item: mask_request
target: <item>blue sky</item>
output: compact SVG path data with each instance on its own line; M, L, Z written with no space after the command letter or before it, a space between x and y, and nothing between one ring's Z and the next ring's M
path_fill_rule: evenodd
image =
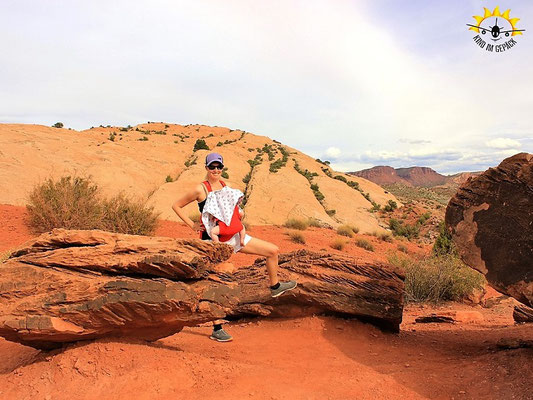
M496 165L507 156L522 151L533 152L532 108L533 4L525 1L498 2L481 0L458 1L397 0L339 1L135 1L4 1L0 22L2 48L0 68L0 122L53 124L58 121L78 130L102 124L125 125L155 120L182 124L197 123L238 128L277 139L312 156L330 160L336 169L348 171L379 165L402 167L417 165L431 167L442 173L481 170ZM516 27L527 31L516 38L517 46L503 53L490 53L479 48L471 39L476 35L465 26L474 22L473 15L483 15L483 6L493 10L498 4L502 12L510 7L512 17L521 18Z

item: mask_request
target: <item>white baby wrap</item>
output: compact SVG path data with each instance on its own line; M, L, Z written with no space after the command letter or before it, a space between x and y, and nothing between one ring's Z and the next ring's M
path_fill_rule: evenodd
M212 191L207 194L206 202L203 208L202 216L202 221L206 229L207 234L211 237L211 230L216 226L216 222L215 218L223 222L229 226L234 212L235 206L241 202L244 196L244 194L239 190L230 188L226 186L217 191Z

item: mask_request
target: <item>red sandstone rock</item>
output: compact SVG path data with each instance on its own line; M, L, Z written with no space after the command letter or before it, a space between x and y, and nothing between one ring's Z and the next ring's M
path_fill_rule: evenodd
M12 254L6 262L0 265L0 337L38 348L52 348L66 342L103 337L124 336L154 340L179 332L185 326L196 325L229 316L240 317L246 315L269 316L295 316L326 313L360 317L397 332L402 317L403 295L403 274L383 263L363 263L353 258L301 251L280 255L280 278L296 278L300 282L297 289L278 298L271 298L263 259L234 273L217 271L217 264L225 262L233 250L229 246L195 239L181 240L124 235L99 231L77 231L56 230L41 236L24 248Z
M484 274L489 284L499 291L513 297L526 305L533 306L533 154L520 153L503 161L498 167L489 169L479 176L466 182L449 202L446 213L446 223L452 234L461 258L466 264Z

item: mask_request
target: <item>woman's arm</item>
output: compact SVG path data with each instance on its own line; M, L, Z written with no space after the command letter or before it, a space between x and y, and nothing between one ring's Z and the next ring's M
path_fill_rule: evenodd
M196 188L186 193L175 201L172 206L172 208L177 215L192 229L195 231L199 231L201 228L201 224L198 222L194 223L189 217L185 215L183 208L189 204L194 201L198 201L199 196L202 192L202 186L198 185Z

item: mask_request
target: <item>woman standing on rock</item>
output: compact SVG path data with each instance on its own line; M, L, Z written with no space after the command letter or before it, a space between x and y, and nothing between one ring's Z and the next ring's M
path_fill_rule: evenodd
M215 153L211 153L206 156L205 168L207 172L206 180L198 185L192 190L186 193L175 202L172 207L178 216L193 230L200 233L201 240L211 240L202 221L194 222L188 217L184 213L183 207L197 200L200 213L202 213L208 196L208 192L220 190L227 185L220 179L223 168L224 168L222 155ZM297 285L296 281L280 282L277 275L278 267L278 260L279 248L275 245L269 242L252 237L246 234L244 240L244 246L241 246L241 241L237 232L234 237L224 242L231 245L236 253L239 251L246 254L252 254L266 257L266 265L270 281L271 297L277 297L289 290L294 289ZM222 328L222 324L214 324L214 328L210 338L219 341L229 341L233 338Z

